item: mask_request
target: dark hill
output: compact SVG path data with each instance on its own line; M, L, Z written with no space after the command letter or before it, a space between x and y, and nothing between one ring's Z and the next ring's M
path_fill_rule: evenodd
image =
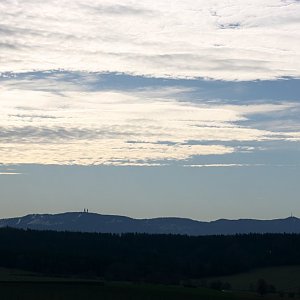
M300 233L300 219L293 217L283 219L265 220L244 219L234 220L228 220L224 219L208 222L195 221L190 219L169 217L148 219L135 219L127 217L114 215L104 215L92 213L72 212L71 213L53 214L33 214L18 218L4 219L0 220L0 227L11 227L23 229L66 231L94 232L103 233L140 233L163 234L211 235L218 235L222 234L226 235L235 234L260 233Z

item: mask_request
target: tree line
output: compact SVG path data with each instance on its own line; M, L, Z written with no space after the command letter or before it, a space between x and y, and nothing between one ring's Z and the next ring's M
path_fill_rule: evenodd
M168 283L177 283L185 279L227 275L243 272L255 268L275 266L300 264L300 235L294 234L255 234L224 236L203 236L167 235L135 234L109 234L24 230L8 228L1 228L0 233L0 267L21 269L50 275L73 276L100 277L107 280L123 280Z

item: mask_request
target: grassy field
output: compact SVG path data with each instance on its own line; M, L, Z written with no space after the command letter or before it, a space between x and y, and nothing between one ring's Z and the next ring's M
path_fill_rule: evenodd
M209 285L211 281L220 280L223 282L227 282L231 284L233 290L241 290L245 291L255 287L258 279L264 279L267 283L275 286L277 291L293 292L298 293L300 292L300 266L286 266L282 267L276 267L260 269L250 271L250 272L238 274L237 275L220 277L210 278L207 279L207 284Z
M206 300L252 300L261 299L263 298L254 293L233 291L218 291L210 289L197 287L197 288L178 286L173 286L146 284L140 284L119 282L106 282L99 280L45 277L37 274L15 270L0 269L0 299L11 300L74 300L85 299L94 300L98 299L139 300L143 299L148 300L187 300L191 299ZM219 278L226 281L232 280L231 282L237 286L244 284L250 279L254 278L256 273L249 272L248 277L244 273L242 276ZM279 299L281 298L277 295L268 295L263 297L264 300ZM267 274L272 273L272 270L261 270L258 274ZM289 274L289 279L293 276ZM286 272L291 270L287 268Z
M148 300L187 300L191 299L206 300L254 300L263 299L261 297L253 293L221 292L202 288L188 288L177 286L149 285L143 284L139 285L122 283L110 283L100 284L85 282L69 282L53 281L43 282L39 281L35 282L0 282L0 299L11 300L72 300L87 299L92 300L96 299L111 300L139 300L143 299ZM263 298L264 300L279 299L278 295L268 295Z

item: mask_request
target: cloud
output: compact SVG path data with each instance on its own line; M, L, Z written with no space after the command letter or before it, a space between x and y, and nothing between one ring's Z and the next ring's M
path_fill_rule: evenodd
M18 173L6 172L0 172L0 176L3 175L9 175L7 176L16 175L22 175L22 173Z
M22 175L22 173L18 172L14 169L10 168L8 168L0 164L0 176L5 176L5 175L9 176L14 175Z
M86 10L88 14L98 14L123 16L138 15L150 15L154 12L151 10L146 9L139 7L134 7L134 6L118 4L112 5L107 4L105 5L95 1L92 3L87 3L89 4L82 2L80 7L84 10Z
M283 164L247 164L243 163L239 164L235 163L229 164L219 163L221 164L206 164L188 165L184 165L184 167L199 168L222 168L241 167L299 167L299 164L289 164L291 165Z
M32 70L44 70L63 69L71 71L118 72L146 76L180 78L195 78L199 77L226 80L243 80L272 79L284 77L299 77L300 73L300 1L264 0L207 1L201 0L173 1L171 6L169 1L164 0L159 2L130 0L105 0L43 1L29 0L27 1L0 1L0 72L22 72Z
M125 166L129 165L136 166L157 166L159 161L185 160L194 155L220 155L234 152L233 148L227 147L220 145L213 145L209 146L201 145L191 146L185 145L171 146L152 144L147 146L138 144L132 145L127 145L123 142L119 140L113 140L106 139L102 140L93 140L92 142L84 141L79 141L71 143L52 143L44 144L40 143L12 144L0 144L0 152L2 156L1 161L4 164L29 164L27 163L42 164L73 165L106 165Z
M184 167L201 168L208 168L206 167L214 168L223 167L221 168L228 167L252 167L263 166L267 166L263 164L198 164L196 165L184 165Z
M84 85L76 85L80 80L76 78L75 83L60 81L55 74L49 73L48 77L37 80L26 79L22 82L15 78L4 80L0 88L1 97L0 106L0 163L5 164L31 163L46 164L115 165L155 166L169 164L175 161L186 162L196 156L214 155L219 156L240 152L256 151L256 147L251 145L260 142L283 141L300 142L299 131L280 131L280 126L275 129L257 128L251 118L257 115L266 117L277 113L286 114L291 110L299 108L299 104L289 102L246 105L239 104L231 105L212 101L211 103L205 101L189 102L188 98L191 88L173 86L140 88L129 90L91 90ZM53 88L57 79L60 83L54 91ZM186 96L185 102L181 100Z

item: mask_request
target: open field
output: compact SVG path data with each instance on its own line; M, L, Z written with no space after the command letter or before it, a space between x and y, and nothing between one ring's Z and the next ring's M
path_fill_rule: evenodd
M105 299L135 300L136 299L162 300L191 299L216 300L237 299L249 300L262 299L254 293L236 292L224 292L203 288L191 288L180 286L175 286L118 282L108 282L100 280L79 279L69 278L43 277L37 274L16 270L0 269L0 299L11 300L54 300ZM279 299L279 295L268 295L263 299Z
M255 288L255 285L259 279L264 279L268 284L272 284L276 289L278 291L292 292L299 293L300 291L300 266L283 266L281 267L273 267L253 270L245 273L237 274L232 276L216 277L207 279L207 284L213 281L219 280L230 283L233 290L241 290L245 291Z
M15 282L0 282L0 298L7 300L72 300L87 299L91 300L98 299L138 300L142 299L149 300L187 300L191 299L216 300L226 300L234 299L249 300L262 299L255 294L227 292L222 292L201 288L186 288L179 286L171 286L140 284L142 285L123 283L113 283L97 284L96 282L64 281L47 281L43 282L39 281ZM264 299L280 299L277 295L264 297Z
M223 293L209 290L199 289L190 289L179 287L160 286L150 285L139 285L120 283L97 284L96 282L66 282L62 281L42 282L14 282L0 283L0 287L1 299L12 300L22 299L23 300L37 300L41 299L46 300L57 300L96 299L163 299L220 299L232 299L230 295Z

